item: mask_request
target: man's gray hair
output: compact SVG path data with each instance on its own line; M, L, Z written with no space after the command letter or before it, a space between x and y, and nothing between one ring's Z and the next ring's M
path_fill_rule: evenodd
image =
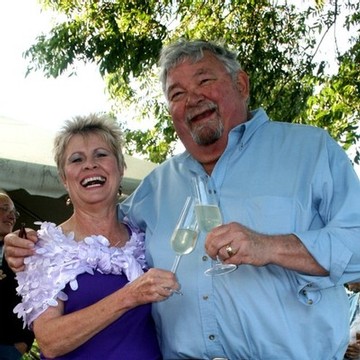
M241 66L237 59L237 54L227 49L221 44L210 41L198 40L189 40L181 39L176 42L163 47L159 59L160 75L160 79L165 97L166 83L167 77L169 70L186 60L189 60L195 63L201 60L204 55L204 51L209 51L220 61L221 61L234 81L238 72L241 68Z

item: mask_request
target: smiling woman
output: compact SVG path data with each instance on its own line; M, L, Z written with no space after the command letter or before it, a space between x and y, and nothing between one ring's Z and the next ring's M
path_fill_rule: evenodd
M24 300L14 309L28 326L32 324L43 358L61 359L96 358L104 357L110 360L125 357L135 359L162 359L151 314L151 303L167 299L178 286L173 272L157 269L147 269L144 252L144 234L128 221L119 222L117 216L117 203L119 187L122 180L125 164L122 148L122 136L119 126L112 120L104 116L91 115L86 117L76 117L71 121L67 121L55 138L54 145L55 159L61 179L73 204L73 214L59 226L44 221L38 233L39 239L35 246L35 254L27 260L25 271L18 273L19 291Z

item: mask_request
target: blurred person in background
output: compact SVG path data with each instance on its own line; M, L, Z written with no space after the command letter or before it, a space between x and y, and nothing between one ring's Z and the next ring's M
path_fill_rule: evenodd
M5 259L3 252L3 242L5 235L12 231L19 214L16 210L13 202L7 194L0 192L0 360L16 360L21 359L22 355L30 350L34 339L34 333L27 328L23 328L23 322L13 312L14 307L21 301L21 297L16 294L16 290L17 284L14 273L10 269Z
M356 282L352 283L348 283L347 287L349 291L350 313L350 341L347 349L345 355L345 359L360 359L360 308L359 304L360 292L360 282Z

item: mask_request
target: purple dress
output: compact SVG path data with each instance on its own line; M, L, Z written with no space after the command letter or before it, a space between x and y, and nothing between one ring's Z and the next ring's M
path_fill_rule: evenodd
M79 242L74 241L73 234L64 235L61 229L50 223L42 223L41 228L38 232L39 240L36 246L36 254L26 259L26 270L17 274L17 279L19 283L18 292L22 295L23 301L13 310L24 319L24 323L29 325L50 306L57 306L57 299L64 300L64 314L68 314L93 304L122 287L142 274L146 268L144 252L144 234L131 227L131 238L122 249L109 247L109 242L103 236L90 236ZM151 304L146 304L128 311L111 324L76 349L55 359L134 360L157 360L162 359L151 314Z
M121 317L78 348L64 356L59 357L56 359L90 359L117 360L121 359L132 360L156 360L161 359L160 352L156 337L154 324L151 315L151 304L146 304L133 309L125 313ZM103 275L96 271L94 275L86 274L82 274L77 277L79 288L75 291L71 290L69 285L66 286L65 291L69 298L64 303L64 313L70 313L90 305L100 300L128 283L126 276L122 275Z

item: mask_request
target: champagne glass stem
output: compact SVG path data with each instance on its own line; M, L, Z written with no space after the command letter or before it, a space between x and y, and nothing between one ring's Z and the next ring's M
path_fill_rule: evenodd
M171 271L172 272L175 274L178 267L181 256L182 255L177 254L175 258L172 266Z
M172 272L175 274L181 257L181 255L177 254L175 258L172 266L171 271ZM183 293L179 290L175 290L171 289L171 292L174 293L178 294L179 295L183 295Z

